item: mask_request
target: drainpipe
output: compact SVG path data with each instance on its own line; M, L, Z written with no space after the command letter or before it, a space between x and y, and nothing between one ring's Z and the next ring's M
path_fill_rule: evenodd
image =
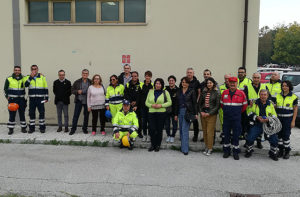
M247 37L248 21L248 10L249 0L245 0L245 4L244 19L244 30L243 45L243 54L242 67L246 67L247 47Z

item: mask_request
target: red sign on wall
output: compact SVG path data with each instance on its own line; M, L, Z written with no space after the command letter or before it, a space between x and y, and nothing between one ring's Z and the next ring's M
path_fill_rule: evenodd
M122 55L122 63L123 65L128 64L130 65L131 61L130 63L130 55Z

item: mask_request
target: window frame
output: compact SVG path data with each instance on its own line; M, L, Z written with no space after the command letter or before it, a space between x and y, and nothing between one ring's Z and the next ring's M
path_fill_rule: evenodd
M26 18L27 24L24 25L30 25L28 26L43 25L81 25L85 26L94 25L141 25L147 25L147 0L146 1L145 18L145 22L126 22L124 21L125 15L124 0L95 0L96 2L96 22L76 22L76 0L26 0L27 9L26 10L27 15ZM39 1L43 1L48 2L48 22L30 22L29 19L30 18L29 14L29 2L35 2ZM102 2L119 2L119 21L102 21L101 18L101 6ZM54 7L53 3L57 3L55 2L70 2L71 4L71 20L69 21L54 21Z

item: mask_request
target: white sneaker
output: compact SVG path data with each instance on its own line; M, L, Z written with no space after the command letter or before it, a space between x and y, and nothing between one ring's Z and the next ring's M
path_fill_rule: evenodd
M166 140L167 143L171 142L170 141L170 136L168 136Z
M174 143L174 137L170 137L170 143Z
M207 155L208 149L206 147L205 150L203 152L204 155Z
M142 141L142 142L146 142L147 140L147 136L144 135Z
M206 156L210 156L212 153L212 149L208 149L206 155Z

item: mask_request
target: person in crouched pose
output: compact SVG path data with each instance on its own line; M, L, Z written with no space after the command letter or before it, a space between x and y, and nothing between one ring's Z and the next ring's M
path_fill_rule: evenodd
M118 112L112 121L114 134L113 137L114 139L120 142L120 148L126 147L130 150L132 150L134 145L133 142L138 135L137 131L139 126L138 121L138 119L135 112L130 109L130 102L127 100L123 100L123 105L122 109Z

